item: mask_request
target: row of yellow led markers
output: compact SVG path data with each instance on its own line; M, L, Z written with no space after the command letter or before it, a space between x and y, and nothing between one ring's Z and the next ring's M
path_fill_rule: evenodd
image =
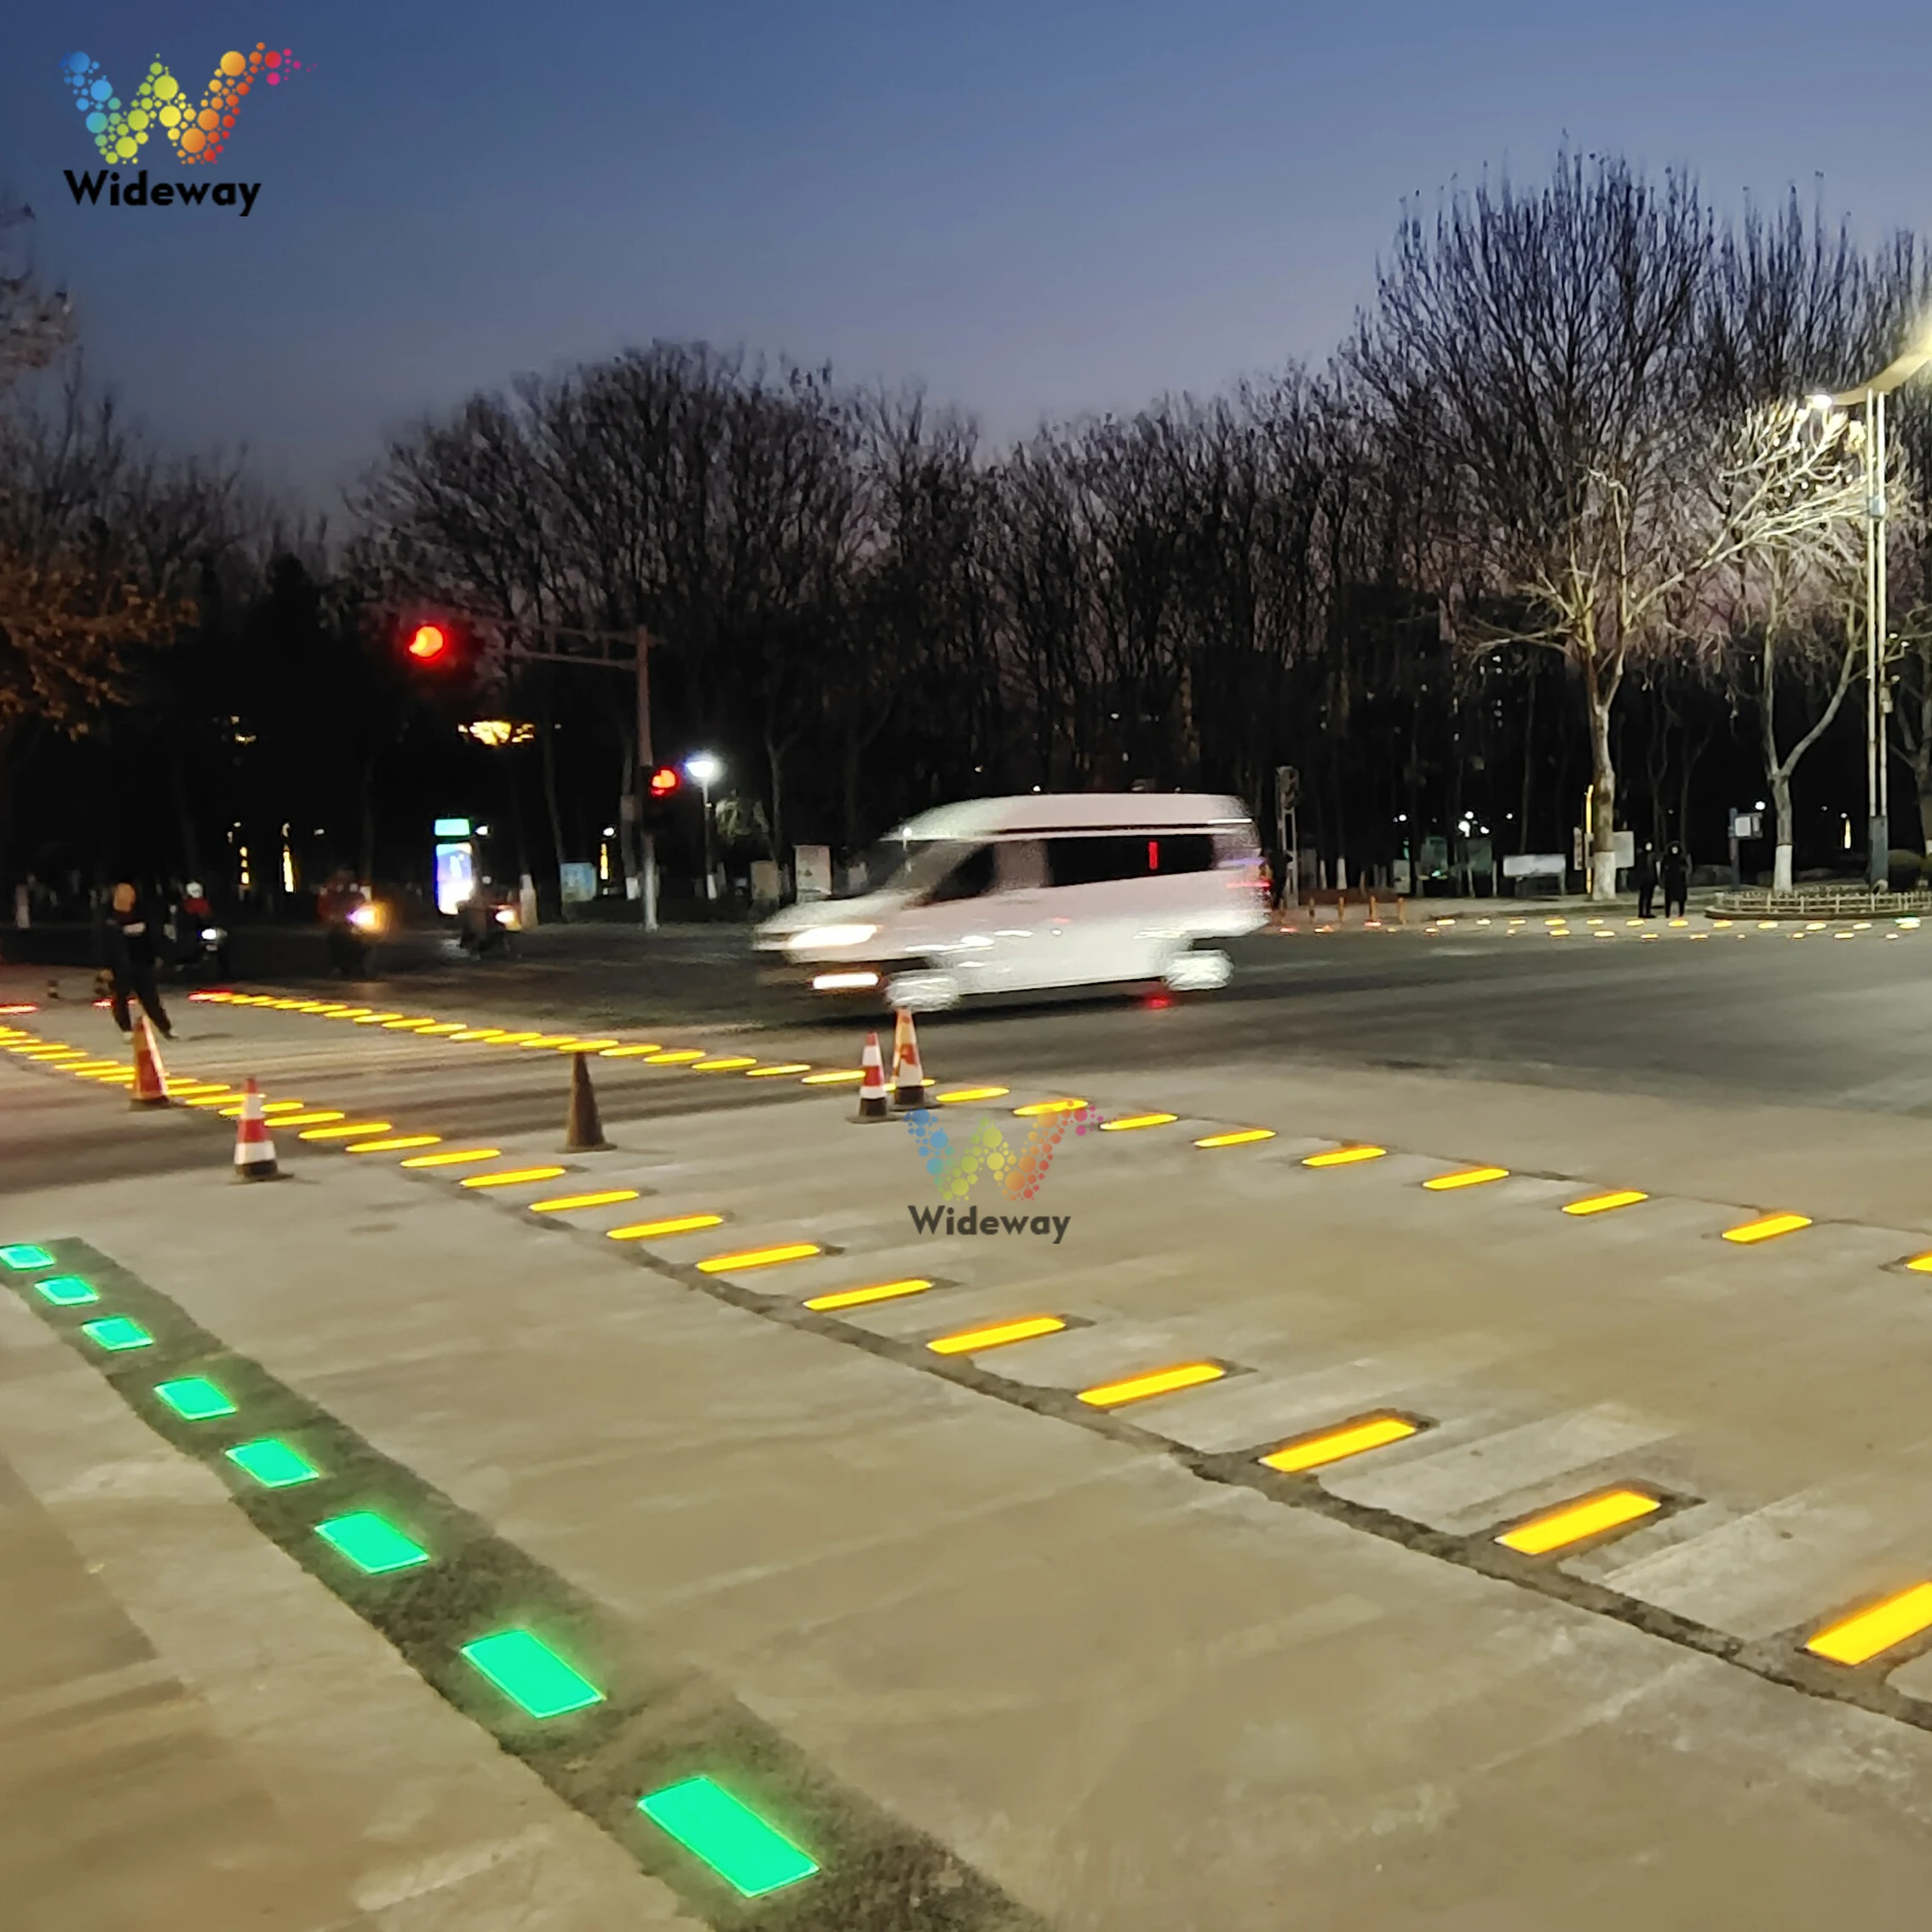
M1501 929L1508 937L1538 931L1553 937L1571 937L1580 927L1566 915L1507 917L1441 915L1428 919L1419 929L1426 936L1439 936L1461 929ZM1729 930L1735 938L1748 938L1753 931L1777 931L1789 927L1787 936L1797 940L1829 930L1835 940L1849 940L1883 923L1872 920L1751 921L1722 917L1709 921L1709 929L1687 931L1691 940L1708 940L1716 932ZM1606 916L1587 916L1579 925L1596 939L1615 939L1619 922ZM1654 941L1664 935L1658 923L1632 917L1619 922L1625 929L1637 929L1640 938ZM1889 922L1894 929L1880 934L1887 940L1918 929L1922 922L1918 916L1900 916ZM1368 919L1357 929L1396 931L1413 923ZM1309 929L1323 934L1348 929L1331 920ZM1684 930L1693 923L1686 917L1674 917L1662 923L1671 930ZM1274 929L1287 937L1302 929L1284 923Z
M439 1135L395 1132L388 1120L348 1121L342 1113L287 1099L263 1103L272 1127L296 1129L302 1140L337 1144L352 1154L400 1153L404 1169L440 1170L500 1160L503 1150L484 1147L446 1149ZM1582 1498L1505 1529L1495 1540L1525 1556L1565 1552L1636 1524L1664 1506L1660 1498L1636 1488L1618 1487ZM1862 1664L1932 1627L1932 1581L1918 1585L1820 1630L1806 1648L1845 1665ZM1415 1435L1428 1424L1403 1416L1371 1412L1282 1444L1257 1460L1279 1473L1303 1475ZM1203 1360L1167 1365L1075 1392L1083 1405L1107 1411L1222 1380L1229 1371L1223 1363ZM975 1355L1065 1331L1067 1319L1044 1313L977 1325L935 1337L925 1345L936 1358ZM80 1078L125 1087L135 1078L131 1070L62 1043L43 1041L18 1027L0 1026L0 1049ZM744 1274L824 1256L821 1244L802 1241L711 1254L694 1264L705 1275ZM831 1291L804 1301L806 1309L827 1315L923 1293L936 1285L929 1279L911 1278ZM620 1242L658 1240L704 1232L724 1224L722 1213L701 1212L653 1219L608 1229L606 1238ZM1811 1227L1809 1216L1782 1211L1757 1216L1722 1233L1725 1241L1749 1247ZM469 1190L538 1187L566 1175L563 1164L498 1168L461 1177ZM241 1113L241 1093L223 1083L170 1080L170 1098L233 1118ZM640 1198L635 1188L604 1188L528 1202L527 1212L559 1215L620 1205ZM1563 1205L1561 1212L1578 1219L1632 1208L1651 1199L1639 1189L1596 1192ZM1438 1174L1419 1183L1429 1193L1455 1193L1508 1179L1509 1169L1481 1164ZM1388 1147L1352 1143L1302 1156L1301 1165L1312 1170L1355 1167L1388 1157ZM1276 1138L1276 1130L1250 1125L1199 1136L1193 1146L1208 1150L1255 1145ZM1179 1122L1173 1113L1143 1111L1101 1123L1102 1133L1157 1130ZM1090 1104L1078 1096L1056 1096L1015 1108L1022 1118L1073 1111ZM1008 1095L1006 1087L980 1085L938 1095L946 1103L983 1102ZM532 1036L558 1050L624 1051L618 1045ZM1932 1273L1932 1251L1907 1257L1901 1265L1916 1273ZM702 1049L677 1049L670 1064L706 1066ZM829 1084L856 1082L855 1070L809 1076ZM721 1071L757 1065L737 1057L709 1063ZM495 1029L463 1029L474 1038L514 1038ZM288 1002L286 1009L319 1011L333 1003ZM281 1005L266 996L229 996L254 1003ZM637 1048L647 1059L662 1049Z

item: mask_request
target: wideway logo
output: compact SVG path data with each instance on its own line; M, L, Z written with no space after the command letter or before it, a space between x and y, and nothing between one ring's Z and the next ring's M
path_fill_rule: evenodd
M257 85L276 86L302 66L288 49L275 50L258 43L251 53L225 52L199 101L193 101L158 57L131 97L124 101L96 60L83 52L72 54L60 70L101 157L112 165L94 173L63 171L76 204L122 207L238 206L243 216L251 212L261 183L150 183L147 167L128 181L113 164L135 162L157 130L164 134L183 168L211 167L221 156L233 132L243 101Z
M955 1149L950 1135L930 1109L915 1109L906 1117L918 1154L946 1202L964 1202L981 1178L992 1178L1009 1200L1017 1202L1034 1198L1069 1127L1078 1136L1100 1124L1098 1111L1082 1104L1036 1117L1024 1141L1015 1148L996 1122L984 1118L962 1146ZM975 1206L960 1212L954 1206L940 1205L923 1209L908 1206L917 1231L929 1234L1051 1234L1057 1246L1070 1226L1071 1216L981 1214Z

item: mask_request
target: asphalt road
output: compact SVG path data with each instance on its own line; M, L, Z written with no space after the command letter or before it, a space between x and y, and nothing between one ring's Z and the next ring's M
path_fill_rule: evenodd
M1087 1064L1299 1063L1442 1072L1549 1085L1661 1095L1740 1095L1906 1113L1932 1108L1932 929L1683 925L1636 928L1621 910L1598 923L1573 913L1567 938L1550 937L1545 918L1393 930L1261 934L1236 945L1237 979L1220 995L1159 1003L1118 994L969 1010L923 1022L928 1060L937 1072L964 1060L1043 1072ZM352 988L357 996L440 1003L460 1014L466 1001L588 1026L719 1025L822 1042L826 1051L869 1023L858 1007L830 1008L762 982L745 933L730 929L647 940L624 929L578 927L527 934L515 960L452 963Z

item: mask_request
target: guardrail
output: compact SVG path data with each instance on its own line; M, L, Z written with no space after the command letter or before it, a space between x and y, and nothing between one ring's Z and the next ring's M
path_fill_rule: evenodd
M1813 887L1791 890L1744 889L1716 893L1707 910L1711 916L1785 918L1875 917L1932 915L1932 890L1915 890L1903 893L1846 887Z

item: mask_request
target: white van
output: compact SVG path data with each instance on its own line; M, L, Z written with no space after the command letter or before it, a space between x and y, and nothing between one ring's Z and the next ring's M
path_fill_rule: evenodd
M974 994L1159 981L1177 991L1213 990L1229 980L1228 956L1202 943L1249 933L1267 923L1266 892L1256 827L1237 799L1204 794L1039 794L968 802L924 813L900 827L869 854L856 895L791 906L759 928L756 947L785 957L789 977L821 994L862 994L916 1011L940 1011Z

